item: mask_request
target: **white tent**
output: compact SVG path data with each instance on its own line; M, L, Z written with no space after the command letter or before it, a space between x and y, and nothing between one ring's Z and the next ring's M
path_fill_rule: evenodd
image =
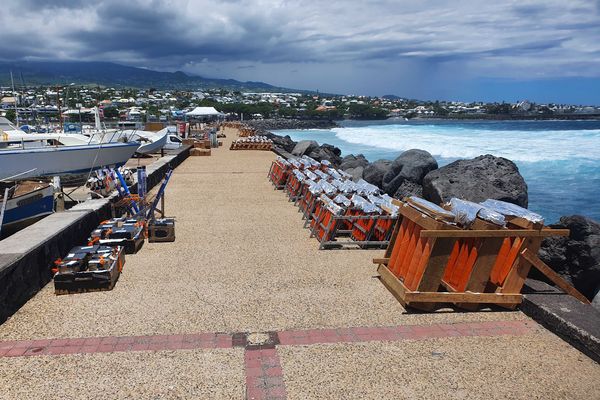
M186 114L187 117L202 117L219 116L223 116L224 114L218 111L213 107L196 107L195 109L191 111Z

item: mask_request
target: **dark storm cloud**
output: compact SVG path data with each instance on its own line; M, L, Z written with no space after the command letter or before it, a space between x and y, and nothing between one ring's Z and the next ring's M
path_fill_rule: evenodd
M20 0L21 7L25 9L39 10L43 9L64 8L78 8L86 4L86 0Z
M243 65L297 63L395 63L410 59L425 63L466 63L474 69L502 72L542 69L555 74L567 65L588 65L598 61L600 29L597 18L599 1L591 3L585 0L532 2L524 1L518 4L486 4L476 1L458 1L444 6L434 1L408 2L381 0L370 2L355 0L335 2L262 0L196 1L174 0L106 0L98 2L79 0L8 0L0 19L3 28L0 44L0 57L7 59L45 59L106 60L136 65L174 69L184 65L200 65L202 60L214 63L236 63Z

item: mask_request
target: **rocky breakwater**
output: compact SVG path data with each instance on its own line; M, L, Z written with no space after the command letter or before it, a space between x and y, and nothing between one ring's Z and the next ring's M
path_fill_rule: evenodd
M250 120L245 122L246 125L256 130L258 134L265 136L272 141L276 152L282 150L295 156L307 155L319 161L324 160L328 160L338 167L341 161L341 150L334 146L327 144L319 145L317 142L308 140L304 141L296 142L288 135L282 136L270 131L285 129L329 129L339 126L334 121L328 120L309 120L287 119L267 119L265 120Z
M264 119L262 120L252 120L244 121L245 124L255 129L268 131L286 129L328 129L340 126L335 121L329 120L314 120L292 119Z
M513 203L526 208L528 204L528 195L526 182L513 162L507 159L490 155L483 155L469 160L459 160L431 172L425 176L422 183L423 194L426 199L438 204L449 201L453 197L461 198L470 201L479 202L489 199L495 199Z
M402 153L394 160L380 160L370 163L361 155L349 155L342 159L341 168L358 179L362 178L379 187L390 196L400 199L413 195L421 197L438 204L449 201L453 197L478 202L488 199L502 200L526 207L528 201L527 186L516 165L507 159L490 155L485 155L472 159L456 161L440 168L432 155L425 150L411 149Z
M544 239L539 255L542 260L560 274L590 300L595 307L600 310L600 223L580 215L562 216L557 223L551 225L552 228L565 228L570 230L570 237L552 237Z

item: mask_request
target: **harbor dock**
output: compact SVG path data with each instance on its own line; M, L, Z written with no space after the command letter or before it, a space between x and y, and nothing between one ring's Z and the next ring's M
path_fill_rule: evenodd
M275 156L271 151L229 151L236 132L229 128L223 144L208 157L189 157L175 169L166 192L166 215L177 218L177 240L172 243L147 243L136 255L129 255L117 285L112 291L57 296L49 283L0 326L0 399L109 398L339 399L424 398L467 399L591 398L600 392L599 365L519 311L491 310L473 313L444 310L433 313L407 312L378 279L372 259L383 255L383 250L321 250L303 227L301 216L281 191L274 190L266 175Z

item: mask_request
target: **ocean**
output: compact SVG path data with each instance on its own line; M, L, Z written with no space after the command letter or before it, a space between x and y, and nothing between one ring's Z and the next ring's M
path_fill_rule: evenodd
M370 162L379 159L393 159L407 149L422 149L431 153L442 166L458 159L472 158L485 154L504 157L516 163L528 186L529 208L545 217L546 223L556 222L563 215L579 214L600 221L600 121L476 121L386 120L382 121L342 121L341 127L328 130L279 130L274 133L290 136L293 140L315 140L321 144L326 143L339 147L342 151L342 155L362 153Z

